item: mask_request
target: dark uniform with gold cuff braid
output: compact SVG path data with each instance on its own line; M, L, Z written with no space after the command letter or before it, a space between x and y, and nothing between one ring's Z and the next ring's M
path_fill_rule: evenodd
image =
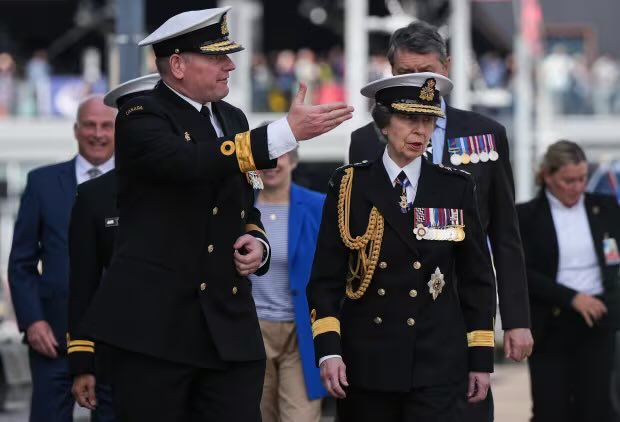
M116 255L107 272L85 320L85 330L95 338L122 348L178 362L205 367L222 367L224 361L244 361L264 358L263 346L248 281L237 274L233 264L232 246L239 236L249 233L266 241L258 210L253 207L254 193L243 171L272 167L276 161L269 159L265 127L247 131L247 121L241 111L222 101L213 105L226 133L238 133L231 137L214 139L205 128L205 117L161 82L150 95L130 100L120 111L116 121L119 218L122 223L118 230ZM265 264L257 274L266 272Z
M432 165L423 159L417 193L412 207L463 209L464 237L460 241L418 240L414 234L413 212L401 213L398 206L399 199L380 159L340 168L331 179L325 206L312 276L307 290L317 359L330 355L342 355L349 383L346 401L355 400L354 390L373 392L362 400L372 400L384 392L406 393L430 387L452 385L452 393L437 398L438 403L466 395L464 384L468 371L493 372L493 318L495 305L492 267L476 208L473 180L468 175L458 170ZM359 264L362 269L359 278L347 284L345 280ZM358 260L359 252L350 247L366 249L365 263ZM360 288L365 274L370 274L370 285ZM358 420L368 420L368 415L352 415ZM428 281L445 281L443 288Z
M100 280L111 259L116 231L119 224L117 202L117 181L115 169L99 177L85 182L77 186L77 193L71 216L69 232L69 315L67 339L70 372L73 377L83 374L97 374L96 384L98 389L103 385L102 381L107 382L105 371L105 345L97 348L97 364L95 364L95 344L92 338L81 332L81 322L99 285ZM147 95L159 80L159 74L151 74L133 79L119 85L107 93L103 103L111 107L119 108L132 98ZM98 394L99 407L101 407L102 395Z
M97 386L105 379L105 351L97 349L97 364L95 364L95 344L92 338L81 331L81 322L99 285L102 274L109 264L112 254L115 236L119 222L116 201L116 178L115 169L104 175L79 185L76 201L73 208L69 234L70 272L69 321L69 332L67 336L70 371L73 376L97 373Z
M225 132L238 134L216 140L205 126L205 117L161 82L150 95L130 100L119 112L116 123L119 220L115 255L84 319L83 332L99 341L121 349L165 360L203 368L226 368L228 363L264 360L264 348L248 280L238 275L233 264L233 245L239 236L248 233L267 241L258 210L253 207L254 193L243 171L275 166L275 160L269 160L265 127L249 131L247 121L240 110L222 101L213 104L214 111ZM268 270L266 263L257 271L259 275Z
M171 18L139 44L153 46L157 58L170 64L173 60L193 60L200 63L186 67L183 79L164 71L162 80L149 95L132 99L121 108L116 120L116 159L118 183L119 224L113 257L82 324L83 332L111 348L110 369L114 409L120 421L206 421L235 420L251 422L260 420L260 398L265 367L265 353L249 281L237 272L233 247L241 236L248 234L265 243L265 251L270 251L258 211L254 206L255 170L275 167L277 161L270 158L267 126L249 131L247 119L241 110L217 99L226 94L224 90L194 86L201 66L227 74L232 68L224 54L241 50L241 46L228 39L226 13L230 7L180 13ZM264 255L257 276L267 271L269 257ZM270 140L288 147L296 142L287 138ZM212 122L213 116L225 135L219 138ZM207 73L208 82L218 85L216 72ZM209 60L197 54L213 54L221 56ZM190 53L180 58L168 57L178 53ZM208 97L213 99L209 113Z

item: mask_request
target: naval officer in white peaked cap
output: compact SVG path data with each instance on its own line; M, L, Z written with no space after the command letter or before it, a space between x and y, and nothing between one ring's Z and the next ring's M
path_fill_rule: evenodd
M152 46L161 80L149 95L131 99L120 108L116 122L119 223L115 246L117 250L83 322L84 330L96 341L112 348L111 371L115 412L121 421L139 422L232 421L261 421L259 408L265 367L264 347L247 276L265 274L270 262L269 244L254 202L254 189L261 186L255 170L276 167L276 158L296 147L298 141L306 140L327 132L352 116L352 108L343 103L304 105L306 87L302 86L287 116L261 128L250 130L244 112L222 100L229 93L228 79L235 66L228 54L243 50L230 36L226 16L229 7L181 13L168 20L139 44Z

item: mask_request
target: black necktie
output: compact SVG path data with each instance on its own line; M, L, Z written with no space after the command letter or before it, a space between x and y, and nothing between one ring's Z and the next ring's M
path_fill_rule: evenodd
M213 126L211 119L211 114L210 109L206 106L203 105L200 111L200 113L205 119L205 128L209 137L216 138L218 138L217 134Z

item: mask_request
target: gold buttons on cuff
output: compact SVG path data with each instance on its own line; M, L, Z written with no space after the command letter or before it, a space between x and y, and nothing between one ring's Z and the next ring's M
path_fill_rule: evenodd
M382 269L386 269L387 267L387 263L384 261L383 261L379 263L379 268Z
M214 249L214 247L211 243L211 245L209 245L207 249L208 249L208 253L212 253Z
M377 316L378 317L373 318L375 319L373 320L375 324L381 324L382 322L382 318Z
M217 215L218 211L218 207L214 207L212 211L213 216L214 215Z
M412 318L408 318L407 321L407 325L412 326L416 325L415 324L415 320Z
M241 213L241 219L244 219L245 217L245 210L242 210Z
M381 288L380 287L377 291L377 292L379 296L384 296L386 292L385 289Z
M201 283L200 286L200 290L202 291L206 290L207 286L207 284L205 283Z
M232 294L235 295L237 294L238 290L238 289L235 285L232 289Z
M409 291L409 293L410 297L414 298L416 297L418 293L417 294L417 290L413 289Z
M413 268L417 270L419 270L420 269L422 265L419 261L415 261L413 264Z

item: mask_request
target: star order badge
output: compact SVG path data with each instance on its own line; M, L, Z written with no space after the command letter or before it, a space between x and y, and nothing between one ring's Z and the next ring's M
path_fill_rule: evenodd
M429 287L429 292L434 300L441 294L444 286L445 286L444 276L440 270L438 266L435 271L431 276L430 280L427 284Z

